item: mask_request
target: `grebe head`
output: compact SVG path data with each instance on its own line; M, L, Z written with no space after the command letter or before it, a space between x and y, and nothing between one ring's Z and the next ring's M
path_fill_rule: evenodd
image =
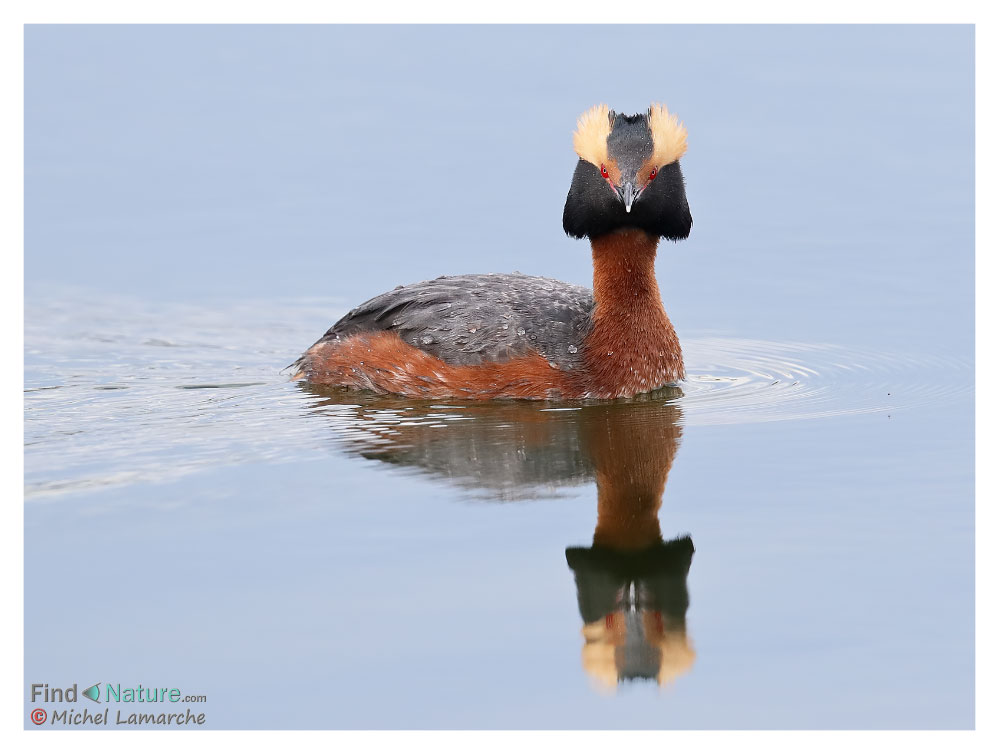
M624 228L637 228L657 237L678 240L689 236L692 220L687 203L679 159L686 151L686 129L663 105L652 105L646 113L629 116L616 113L605 105L597 105L580 116L574 136L574 147L579 158L568 194L563 215L563 228L569 236L596 238Z

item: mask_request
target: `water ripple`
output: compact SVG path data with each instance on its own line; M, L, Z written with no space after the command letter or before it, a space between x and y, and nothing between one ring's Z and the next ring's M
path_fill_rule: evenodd
M682 385L685 425L729 424L803 419L897 410L950 401L973 390L973 366L967 362L939 357L843 347L829 344L786 343L747 339L715 337L692 339L683 346L689 374Z
M31 497L164 480L221 466L300 459L311 454L326 455L342 442L376 451L419 428L420 432L460 434L458 428L488 421L488 431L530 432L532 425L575 422L582 404L515 403L517 408L484 412L482 404L374 399L360 394L341 394L336 400L288 381L279 371L315 333L315 322L328 318L327 307L296 304L272 314L273 307L250 306L218 312L191 307L147 311L112 305L84 316L72 306L27 313L25 367L25 491ZM677 421L687 426L798 420L915 408L967 397L973 390L973 365L941 357L816 344L790 343L713 336L683 340L688 376L679 389L665 390L629 402L677 406ZM489 446L475 449L483 460L490 456ZM574 477L568 465L563 482Z

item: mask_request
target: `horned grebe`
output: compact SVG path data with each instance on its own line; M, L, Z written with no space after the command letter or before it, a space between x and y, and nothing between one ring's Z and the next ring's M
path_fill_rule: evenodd
M692 222L678 160L686 151L686 129L664 106L654 105L645 113L627 117L598 104L580 117L573 137L577 163L563 213L563 228L569 236L591 240L594 274L594 291L552 279L515 274L442 276L437 279L399 287L370 300L347 313L294 363L295 377L314 383L419 397L566 399L628 397L654 390L685 376L680 343L663 307L653 267L660 237L676 241L688 237Z

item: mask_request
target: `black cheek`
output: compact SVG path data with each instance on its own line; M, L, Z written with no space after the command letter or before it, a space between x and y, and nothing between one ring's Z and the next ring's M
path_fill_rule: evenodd
M651 234L671 240L678 240L688 237L692 224L692 220L686 198L683 177L678 163L672 163L658 171L656 178L651 182L636 206L637 213L636 224Z

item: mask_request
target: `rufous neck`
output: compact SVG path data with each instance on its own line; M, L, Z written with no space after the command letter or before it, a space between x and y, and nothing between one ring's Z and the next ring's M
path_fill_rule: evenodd
M633 311L636 306L653 306L661 310L661 298L655 275L655 261L659 239L639 230L622 230L591 240L594 272L594 299L597 306L595 314L597 318L609 315L623 307Z
M684 371L681 348L674 329L663 307L654 267L658 239L640 231L628 229L592 240L594 275L594 308L591 331L586 340L586 360L591 383L587 392L593 397L622 397L650 391L683 377Z

